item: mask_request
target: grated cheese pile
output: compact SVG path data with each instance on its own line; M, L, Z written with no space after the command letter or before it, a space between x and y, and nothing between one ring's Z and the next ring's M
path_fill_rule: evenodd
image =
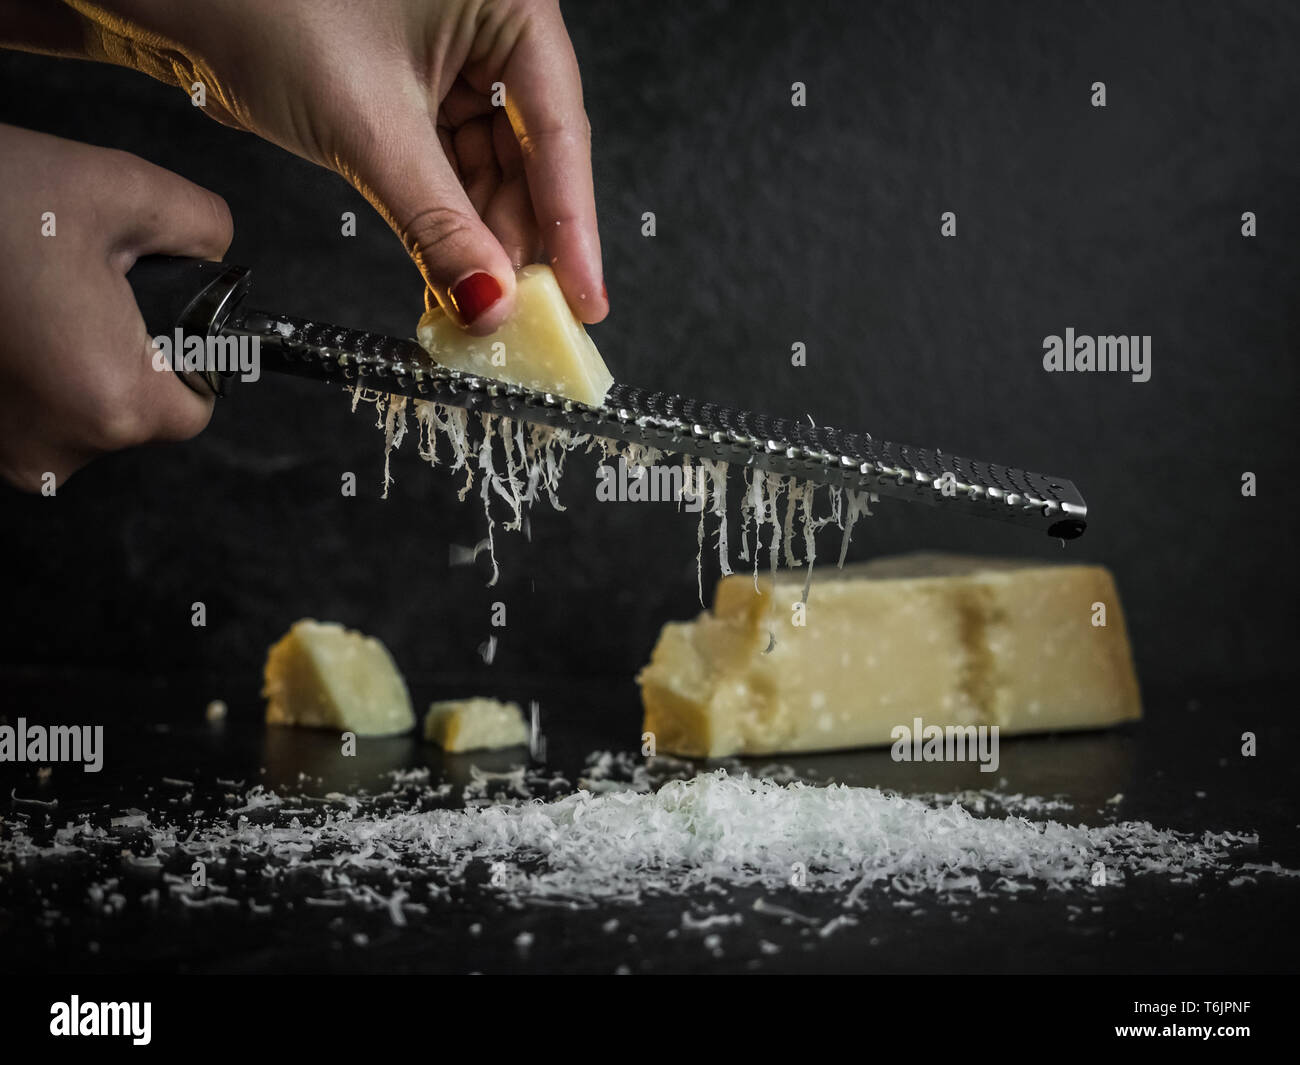
M843 785L815 786L717 770L643 791L641 779L594 794L586 789L544 802L531 789L566 783L523 768L507 774L474 773L465 808L434 805L453 801L447 784L434 788L422 774L393 776L394 790L379 796L331 794L287 800L259 786L227 800L232 806L222 814L163 825L138 809L95 827L88 820L55 830L52 845L41 846L12 819L0 835L0 858L38 861L91 851L137 869L156 858L164 892L187 906L238 906L227 885L239 880L260 897L246 900L259 913L289 883L320 905L348 904L388 911L397 924L452 892L478 884L507 904L582 907L694 892L722 894L737 886L787 892L798 869L804 890L829 895L846 909L909 905L917 895L952 901L1041 890L1096 894L1137 875L1159 875L1181 884L1209 875L1278 871L1233 863L1232 849L1257 843L1256 836L1233 832L1186 834L1134 821L1092 827L1016 817L977 817L962 805ZM620 759L600 754L589 761L588 776L608 780L627 767ZM191 887L186 875L195 859L210 866L206 887ZM1094 887L1095 862L1105 864L1105 888ZM779 780L787 767L768 767Z
M494 569L489 586L500 576L495 554L493 504L507 507L506 531L525 529L527 512L544 492L553 509L564 511L557 494L568 452L598 453L602 461L622 457L635 475L665 460L665 453L655 448L519 421L503 415L481 413L476 416L461 408L363 388L352 388L353 411L363 402L375 408L385 441L383 491L385 500L392 482L391 456L408 434L408 414L414 417L419 428L418 455L433 466L439 465L438 439L447 441L449 471L465 473L459 496L462 501L473 488L476 471L487 524L486 546ZM838 564L843 567L856 520L871 513L868 504L878 498L871 493L820 485L745 465L740 493L740 560L752 563L756 580L765 526L770 569L774 576L781 559L788 568L806 563L808 571L803 594L806 601L816 554L816 533L833 523L842 533ZM727 514L728 462L681 457L683 483L700 498L697 567L700 601L704 602L703 565L707 516L717 519L714 540L721 574L731 575ZM819 517L815 514L817 493L824 490L829 498L828 511ZM803 540L803 560L796 546L798 536Z

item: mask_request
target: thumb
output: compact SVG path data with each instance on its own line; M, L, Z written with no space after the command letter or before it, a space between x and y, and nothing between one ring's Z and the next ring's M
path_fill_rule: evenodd
M340 160L340 168L387 220L422 273L429 288L445 311L473 334L484 335L497 329L513 308L515 293L514 270L508 254L475 211L445 153L428 114L421 114L385 129L360 158Z

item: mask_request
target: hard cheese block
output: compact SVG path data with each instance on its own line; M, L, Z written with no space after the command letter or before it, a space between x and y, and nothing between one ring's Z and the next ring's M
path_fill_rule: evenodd
M263 694L268 700L267 723L336 729L373 736L406 732L416 724L406 684L383 643L337 624L305 619L296 622L285 636L269 649L265 669Z
M720 580L713 610L692 622L665 625L648 666L639 674L646 731L654 733L658 749L683 755L712 757L886 745L896 725L996 725L1005 733L1094 728L1141 717L1139 692L1118 595L1111 574L1101 567L920 554L815 572L807 604L801 610L802 573L778 576L777 582L737 575Z
M471 336L455 324L440 307L427 311L418 324L417 334L420 344L443 366L553 394L589 405L600 405L614 380L594 343L572 313L549 266L531 265L518 271L516 308L495 333L481 337Z
M425 719L424 737L451 752L510 747L529 743L529 729L516 702L504 703L491 698L475 697L467 699L433 703Z

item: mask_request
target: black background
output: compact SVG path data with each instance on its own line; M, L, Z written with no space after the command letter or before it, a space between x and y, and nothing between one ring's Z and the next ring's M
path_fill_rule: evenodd
M1117 573L1146 695L1146 722L1096 735L1028 738L1002 747L1007 790L1069 795L1080 818L1138 817L1180 830L1257 830L1262 841L1242 858L1296 867L1294 748L1296 573L1290 453L1296 379L1300 15L1292 4L723 3L622 0L564 5L585 79L612 317L592 332L618 379L1073 477L1091 504L1089 533L1068 547L1029 531L886 502L857 533L851 557L931 547L1103 562ZM424 765L456 783L468 766L410 738L374 741L349 765L328 736L263 729L257 688L266 646L301 615L338 620L384 638L410 681L415 702L476 691L543 702L555 764L575 774L590 749L634 747L640 711L632 679L665 621L696 613L695 520L665 505L597 503L593 458L573 457L561 494L568 511L534 510L531 541L498 534L501 583L486 588L487 567L449 568L448 548L483 536L482 510L455 500L457 481L418 462L410 439L394 458L395 486L381 501L382 435L341 391L270 377L221 402L210 429L194 442L100 459L48 499L1 491L0 715L108 722L112 757L100 779L61 766L44 782L32 766L3 766L3 792L59 801L50 824L93 810L167 803L159 777L258 779L291 788L304 770L343 788L373 788L386 770ZM285 906L271 922L205 922L182 911L105 920L81 906L82 881L44 865L0 879L0 930L11 966L48 971L613 971L873 970L878 971L1277 972L1295 968L1294 879L1265 877L1252 886L1138 880L1073 922L1058 899L983 900L968 935L956 936L942 907L912 924L880 911L807 955L795 932L780 960L765 962L743 943L782 931L752 923L722 961L668 942L682 905L670 899L636 912L643 948L611 947L600 928L606 915L497 914L490 897L352 950L350 933L370 918L326 930ZM422 305L419 279L394 236L341 179L198 116L185 95L125 70L0 53L0 120L136 152L226 196L237 223L230 258L255 268L255 301L278 310L407 336ZM1043 373L1042 339L1072 326L1084 334L1151 334L1152 380ZM803 776L929 792L988 784L972 766L900 766L881 751L800 758ZM202 705L216 695L231 703L225 731L202 723ZM538 931L538 951L525 965L510 944L520 926ZM469 945L466 924L487 914L491 940ZM66 897L68 920L47 929L36 918ZM501 648L489 667L475 649L494 632ZM1238 757L1244 730L1260 737L1257 759ZM941 212L957 213L958 237L939 236ZM488 627L492 602L507 604L506 629ZM808 107L790 107L791 82L807 83ZM341 212L358 213L357 237L339 235ZM1260 235L1241 237L1241 212L1256 212ZM1241 497L1242 472L1258 474L1259 497ZM807 344L808 367L789 366L792 342ZM359 496L340 496L343 472L358 474ZM1091 107L1092 82L1106 82L1108 107ZM207 627L190 626L192 602L207 604ZM657 213L658 236L639 235L646 210Z
M612 316L592 331L617 378L772 413L797 416L1075 478L1092 507L1090 532L1064 555L1113 567L1127 608L1142 679L1149 686L1293 674L1297 586L1290 456L1296 377L1300 66L1295 63L1300 17L1292 4L706 3L626 0L564 5L585 81ZM531 542L498 534L502 580L485 589L486 567L448 569L448 543L473 544L483 533L481 509L456 503L452 478L417 461L410 439L395 458L391 498L379 500L383 445L372 414L350 414L346 395L305 382L266 379L221 403L209 430L193 443L110 456L77 475L54 499L3 496L6 609L0 622L0 663L150 672L165 668L245 675L259 669L266 645L300 615L336 619L383 637L406 672L438 690L495 673L629 677L646 660L661 623L697 612L694 519L665 505L597 503L593 458L575 459L561 491L567 513L534 510ZM198 115L185 94L123 69L6 53L0 56L2 120L138 153L226 196L237 224L229 258L254 267L256 303L300 314L409 336L421 307L420 282L397 240L342 179ZM1063 558L1061 544L1015 528L886 503L856 537L852 558L924 547ZM1065 330L1152 335L1153 376L1143 385L1119 375L1046 374L1041 367L1043 337ZM495 666L477 659L495 600L509 607ZM940 237L940 213L957 212L958 237ZM340 236L342 211L358 212L358 236ZM358 474L358 498L340 496L342 472ZM1241 474L1258 474L1259 497L1241 497ZM207 628L190 627L192 602L207 603ZM1242 238L1240 215L1256 212L1260 235ZM793 341L807 344L807 368L789 366ZM657 212L658 237L639 235L645 210ZM808 107L790 106L793 81L806 82ZM1090 106L1092 82L1106 82L1108 106Z

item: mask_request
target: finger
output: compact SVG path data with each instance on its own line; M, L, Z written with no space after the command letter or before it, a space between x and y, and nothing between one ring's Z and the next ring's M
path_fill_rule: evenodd
M476 212L480 217L484 216L488 204L501 183L501 172L493 149L492 128L491 122L478 119L466 124L455 131L453 139L454 161L467 195Z
M110 259L115 276L105 281L119 290L114 322L104 322L104 335L127 350L140 352L119 370L127 394L109 392L114 397L104 442L126 447L139 442L185 440L199 434L211 419L212 397L201 396L179 379L169 366L156 370L150 338L125 275L137 258L154 253L221 260L234 236L231 214L223 198L169 171L133 157L125 157L118 192L120 227Z
M539 242L537 225L532 216L532 206L526 181L520 176L499 186L484 212L484 220L505 249L515 269L536 261Z
M218 260L224 256L233 238L233 224L229 207L222 197L165 169L124 153L120 182L114 196L117 208L114 216L121 220L113 250L134 258L150 254L166 254Z
M451 128L457 128L474 119L494 113L497 109L493 104L490 95L475 89L462 77L457 77L442 100L439 109L440 114Z
M482 213L485 221L506 250L516 269L537 260L540 244L538 228L527 183L523 158L518 142L505 115L499 112L492 124L492 144L494 157L498 160L501 179L492 199Z
M442 307L462 325L480 336L496 329L514 306L515 280L509 257L475 210L441 147L432 119L427 114L412 112L393 117L386 128L369 131L369 143L339 164L342 170L383 215L402 240Z
M167 359L155 359L155 350L124 275L118 275L110 282L120 289L121 298L113 302L113 310L102 326L99 343L106 341L122 351L140 353L124 361L114 360L113 371L118 380L115 388L101 382L101 390L112 410L109 420L116 426L105 443L115 444L110 450L149 442L178 441L193 438L206 427L211 417L214 401L212 395L200 394L180 379Z
M155 370L152 365L153 348L147 343L143 358L150 367L150 371L142 386L140 401L147 413L143 428L148 442L171 442L191 439L203 431L210 421L214 405L214 396L200 394L181 381L171 369Z
M51 437L64 452L89 458L101 453L115 451L158 440L175 440L192 436L207 424L212 401L194 392L175 375L166 359L155 360L149 337L124 276L109 264L82 274L83 299L90 301L96 312L87 318L71 312L48 361L71 368L76 375L77 387L58 400L62 412Z
M556 8L553 16L531 20L512 51L505 70L507 112L522 150L534 211L548 256L572 310L583 322L601 321L609 311L605 293L591 169L590 128L583 105L579 72L572 46Z
M452 130L439 124L436 131L444 156L452 167L457 179L464 183L464 179L460 169L456 154Z

